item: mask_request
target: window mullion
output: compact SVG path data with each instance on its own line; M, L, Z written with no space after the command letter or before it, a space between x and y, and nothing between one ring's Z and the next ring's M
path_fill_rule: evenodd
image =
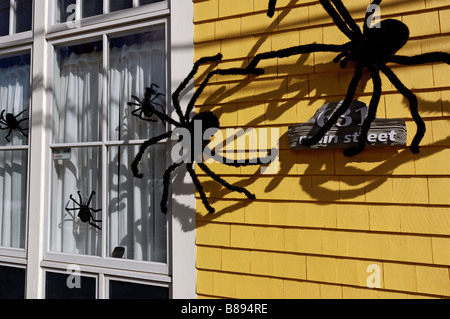
M108 148L105 142L108 140L108 127L107 122L108 110L107 110L109 91L109 53L108 36L104 34L103 37L103 83L101 113L101 118L102 132L101 136L102 142L102 180L101 184L102 194L102 233L102 256L104 259L107 255L106 246L107 248L107 235L108 231L107 226L107 195L108 157L107 152Z
M9 31L9 35L11 35L15 33L16 11L16 0L10 0L10 12Z
M107 0L103 0L103 14L109 13L110 10L109 5L109 1Z

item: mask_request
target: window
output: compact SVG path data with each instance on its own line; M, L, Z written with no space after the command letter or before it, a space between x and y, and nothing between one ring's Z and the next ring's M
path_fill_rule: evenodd
M33 0L0 0L0 36L5 36L32 30L32 18Z
M131 113L139 106L129 106L128 102L134 101L133 96L143 98L146 88L153 87L161 92L158 98L161 106L165 108L166 91L166 50L165 25L161 24L132 33L106 34L90 41L67 45L61 44L55 45L54 92L52 152L53 156L51 190L52 197L50 250L54 252L103 257L113 257L113 252L121 249L123 259L167 263L167 218L159 209L162 193L162 182L166 159L165 142L149 149L144 161L146 178L141 180L133 177L130 166L141 142L165 131L165 124L160 121L146 122ZM80 206L89 203L90 208L88 220L83 221L80 215ZM108 72L102 72L105 66Z
M87 18L121 10L159 2L165 2L165 0L57 0L56 21L58 23L62 23L72 19L75 8L80 8L80 14L77 18Z
M0 247L20 249L25 249L27 212L27 193L28 151L30 92L30 53L21 54L0 58L0 102L1 108L0 141L0 223ZM10 129L16 126L20 129Z
M162 141L147 150L138 168L145 174L143 179L134 178L129 167L143 142L165 131L167 123L144 121L133 114L140 106L128 104L144 97L149 86L158 92L156 100L165 112L170 112L170 95L193 67L192 0L126 1L39 0L0 0L0 97L0 107L5 123L0 123L0 243L0 298L100 298L175 298L195 296L195 234L189 224L185 229L177 223L185 218L193 221L195 198L192 187L186 192L184 183L180 183L178 193L174 192L173 200L177 207L164 216L160 210L162 183L171 141ZM67 283L72 265L80 268L81 290L72 290ZM74 26L64 23L72 19L74 14L81 24ZM88 215L79 205L89 202ZM16 123L20 129L10 131L7 127Z
M0 265L0 299L23 299L25 296L25 283L26 273L25 268L11 267Z

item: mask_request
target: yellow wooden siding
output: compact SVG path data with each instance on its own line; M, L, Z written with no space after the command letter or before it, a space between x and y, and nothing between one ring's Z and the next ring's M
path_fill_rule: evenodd
M288 125L307 121L323 103L344 99L352 74L351 67L343 70L332 61L336 54L312 53L281 59L264 60L258 65L266 70L262 76L214 76L197 102L196 111L211 110L219 116L223 130L233 127L278 128L280 132L280 168L278 174L262 175L257 167L233 168L220 164L210 164L211 168L230 183L245 187L255 194L257 199L252 202L241 194L229 191L198 170L207 195L217 212L209 215L198 197L197 203L197 292L200 298L450 298L450 66L442 64L411 66L391 65L392 71L418 96L420 113L426 123L427 131L419 154L413 154L406 148L367 149L356 157L348 158L339 150L293 152L289 149L287 131ZM223 60L219 63L202 66L196 78L197 87L206 74L215 68L245 67L255 54L310 43L343 43L347 41L317 0L278 0L275 16L271 19L266 16L268 0L194 0L195 58L223 53ZM391 18L403 21L411 29L411 39L398 54L413 55L440 50L450 54L450 5L441 0L423 0L407 1L383 0L381 7L382 18ZM415 125L408 108L408 103L382 74L383 90L377 116L384 118L406 118L409 145L415 132ZM371 0L343 0L358 24L362 25L365 11ZM356 98L368 104L373 90L372 82L366 74L358 87ZM367 281L371 273L367 268L375 264L381 271L380 288L369 288Z

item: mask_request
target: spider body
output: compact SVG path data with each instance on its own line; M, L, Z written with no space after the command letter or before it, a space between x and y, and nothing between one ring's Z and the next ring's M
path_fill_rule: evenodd
M99 220L95 219L92 213L93 212L95 213L101 211L101 209L94 209L90 207L90 205L92 198L95 193L96 192L92 192L87 202L82 201L81 193L82 192L78 191L79 202L77 202L70 194L70 199L79 207L75 208L66 208L67 211L74 211L78 210L78 212L77 216L82 222L87 223L101 230L101 228L97 225L91 222L101 222L101 220Z
M344 100L342 104L319 131L310 139L302 139L302 144L309 146L317 144L328 131L348 109L355 95L356 90L364 72L368 71L373 81L374 88L368 114L362 126L357 146L344 151L345 156L353 156L363 151L367 141L367 135L371 124L376 117L377 108L381 97L382 86L380 72L384 74L397 90L408 100L411 114L417 126L417 130L409 149L414 153L419 153L419 145L425 134L426 127L418 111L418 101L414 93L406 87L390 68L385 64L392 63L407 65L415 65L436 62L450 64L450 54L441 52L427 53L410 57L395 54L407 43L409 36L409 28L403 23L393 19L386 19L371 26L372 12L368 10L365 17L363 30L357 25L343 4L341 0L318 0L331 17L339 29L351 40L343 45L325 44L307 44L265 53L260 53L253 58L247 67L248 71L254 69L261 60L288 57L293 55L316 52L333 52L338 53L333 62L340 62L341 67L345 68L350 60L355 63L355 70ZM269 17L273 16L277 0L270 0L268 12ZM380 5L383 0L374 0L369 8Z
M235 68L224 70L217 70L209 73L194 94L188 104L185 112L183 114L179 101L179 97L181 93L186 87L189 82L196 74L201 64L220 61L222 57L221 53L214 56L202 58L195 62L193 69L172 95L173 106L180 120L176 120L163 113L153 107L150 110L162 121L164 121L178 128L185 129L189 133L191 146L201 143L202 147L202 154L209 141L203 139L203 134L206 130L211 128L218 129L220 126L219 120L214 113L207 111L196 114L191 118L190 115L198 98L213 75L238 74L262 74L259 68L251 71L239 68ZM230 184L210 170L206 164L202 162L202 158L198 158L191 148L189 157L190 161L175 162L167 168L164 174L163 179L164 188L161 203L161 209L163 213L167 213L168 192L170 184L171 175L180 165L185 164L204 205L210 213L214 213L215 209L209 204L202 186L194 170L193 165L195 161L199 168L215 181L232 191L238 192L243 194L250 199L255 199L255 195L251 193L245 188L236 186ZM131 166L134 177L142 178L143 174L139 172L138 165L146 149L159 141L172 136L173 130L152 138L142 144ZM262 159L258 158L250 160L232 162L219 159L223 164L237 167L241 166L267 164L267 158ZM196 133L196 129L201 123L201 138Z
M141 106L132 112L133 115L136 116L145 121L154 122L158 120L150 118L154 115L154 110L158 106L163 113L164 111L164 106L157 101L158 97L164 95L156 91L154 87L158 88L160 87L152 82L151 86L146 88L143 101L136 96L132 94L132 98L138 102L129 102L128 105L131 106Z
M0 123L7 126L5 127L0 127L1 130L9 130L8 134L6 137L7 142L11 141L7 138L11 135L12 132L16 130L26 137L27 137L27 135L24 131L29 130L26 128L22 128L20 127L20 123L25 121L29 119L28 118L20 119L22 120L17 120L17 118L23 114L26 110L25 110L21 112L17 115L11 114L13 113L6 113L5 117L4 115L6 111L6 110L3 110L0 115Z

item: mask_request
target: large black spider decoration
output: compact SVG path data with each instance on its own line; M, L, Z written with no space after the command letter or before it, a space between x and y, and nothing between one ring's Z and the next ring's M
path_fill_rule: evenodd
M103 209L94 209L90 207L90 205L92 198L95 193L94 190L91 194L87 202L84 202L82 198L81 193L79 190L77 193L79 198L79 202L78 202L72 197L72 193L69 198L79 207L71 208L66 208L66 209L70 215L70 211L74 211L78 210L78 214L77 215L80 220L85 223L88 223L93 226L100 230L101 230L101 227L91 222L95 222L98 223L103 221L96 219L95 219L92 213L92 212L96 213L102 210ZM73 219L75 218L71 215Z
M408 89L386 64L390 62L398 64L411 65L439 62L450 64L450 54L441 52L427 53L410 57L395 54L407 43L409 36L409 29L405 24L397 20L391 19L382 20L374 25L370 25L373 12L367 11L362 32L340 0L319 0L336 25L351 41L342 45L326 44L308 44L259 54L254 57L247 67L249 71L255 68L261 60L276 58L282 58L300 54L316 52L334 52L339 53L333 61L340 62L340 67L345 68L350 61L354 62L356 67L345 98L342 104L334 113L325 124L312 138L301 140L304 145L311 146L317 143L349 108L365 69L369 71L370 75L373 80L374 90L369 106L369 112L363 123L357 146L344 151L345 156L353 156L363 151L365 147L368 133L371 124L375 118L381 95L382 87L380 72L384 73L397 90L409 101L409 108L417 127L416 133L410 146L410 150L414 153L419 153L419 145L426 131L426 126L418 111L418 103L416 95ZM270 0L267 14L271 18L274 14L277 0ZM383 0L374 0L371 6L380 4Z
M198 98L204 89L207 83L214 74L223 75L242 75L252 73L257 74L261 74L261 70L255 69L251 71L239 68L234 68L223 70L216 70L208 74L200 86L193 95L188 104L184 114L180 106L179 97L181 93L186 87L189 82L196 74L201 64L220 61L222 57L221 53L210 57L203 57L196 61L190 73L175 91L172 96L173 104L176 112L179 118L179 122L151 106L151 111L159 118L177 128L183 128L189 131L191 139L191 146L195 146L195 141L194 124L201 120L202 134L208 129L219 129L220 124L216 115L209 111L201 112L195 115L191 119L190 115ZM214 213L215 209L209 204L202 186L193 168L194 159L195 154L190 149L190 161L178 163L176 162L169 166L166 170L163 177L163 183L164 187L161 202L161 209L163 213L167 213L168 194L171 175L175 169L184 163L191 177L205 207L210 213ZM162 140L172 136L173 130L149 139L142 144L131 166L134 177L142 178L143 174L139 172L138 165L146 149L152 145ZM200 168L204 172L215 181L232 191L243 193L248 199L255 199L255 195L250 192L245 188L232 185L214 173L206 164L200 160L196 163ZM270 157L264 158L247 159L243 161L235 161L225 160L216 153L213 157L226 165L237 167L243 166L267 164ZM203 153L209 141L201 140Z
M28 130L28 128L21 128L19 124L24 121L28 120L28 118L20 119L22 120L17 120L17 118L23 114L26 110L24 110L18 114L16 115L7 112L5 117L4 114L7 110L3 110L0 115L0 123L4 125L6 125L6 127L0 127L1 130L9 130L9 132L7 136L6 137L7 142L11 141L7 138L11 135L12 132L16 130L26 137L28 136L24 131Z
M146 88L143 100L140 100L137 96L133 95L131 97L137 102L128 102L128 106L138 106L140 107L131 112L135 116L136 116L145 121L153 122L157 122L157 119L152 119L153 114L154 114L153 110L158 106L160 108L161 112L165 112L165 109L163 105L157 101L158 96L159 97L164 95L153 88L159 88L158 84L152 83L151 86Z

